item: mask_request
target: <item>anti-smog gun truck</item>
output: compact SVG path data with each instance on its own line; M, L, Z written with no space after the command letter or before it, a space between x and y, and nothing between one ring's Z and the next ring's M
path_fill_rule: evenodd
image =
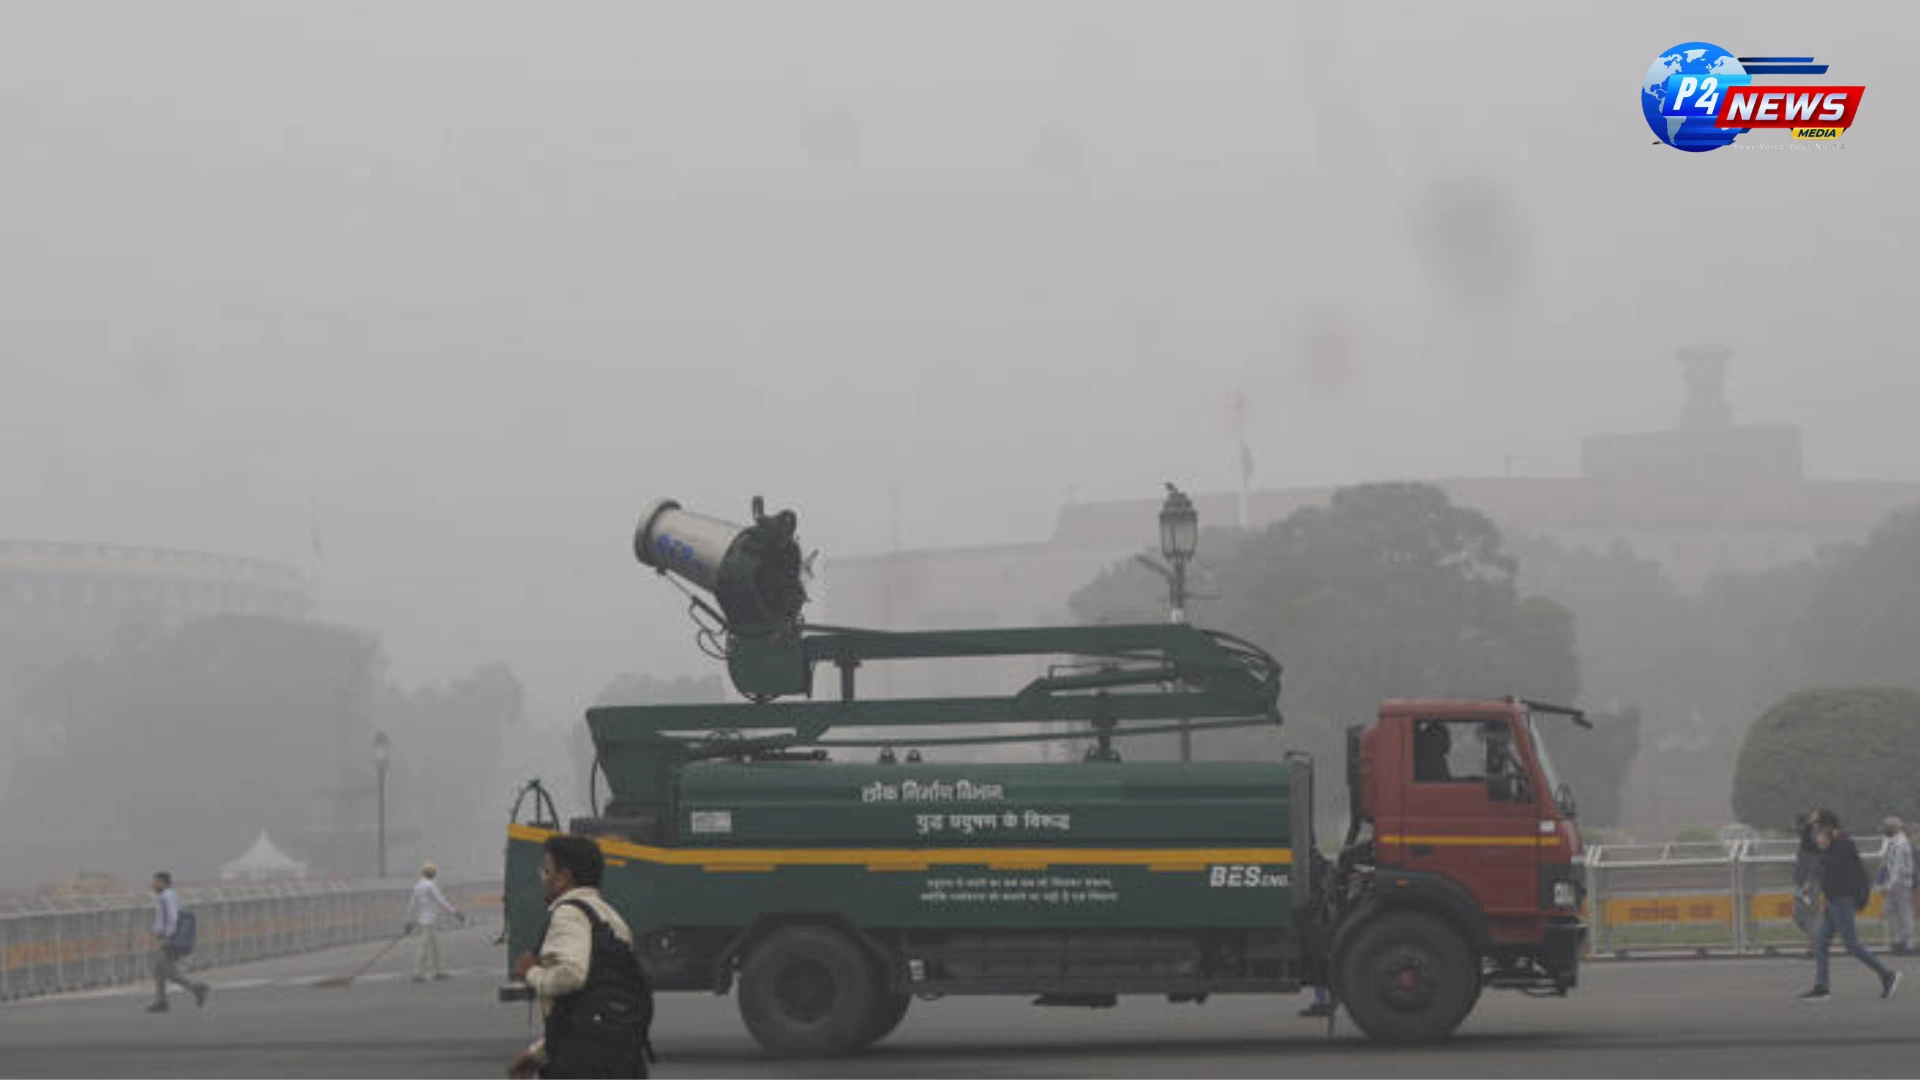
M1326 989L1370 1039L1404 1044L1448 1037L1489 987L1562 997L1577 983L1585 876L1571 798L1547 759L1538 726L1579 712L1522 700L1392 700L1346 737L1349 829L1336 855L1316 851L1312 761L1125 762L1114 744L1124 736L1279 723L1280 664L1246 640L1182 623L900 632L809 625L794 513L766 515L758 498L744 528L660 501L643 514L634 542L639 562L706 591L718 607L688 589L704 648L723 659L744 703L595 707L585 716L610 797L567 827L595 837L606 855L605 894L629 923L657 991L736 992L745 1027L772 1054L798 1057L852 1053L887 1036L916 999L985 994L1033 996L1037 1005L1104 1006L1127 994L1203 1003L1210 995ZM869 662L1012 656L1058 657L1057 665L1010 696L862 700L855 694L858 671ZM508 957L534 948L544 923L540 845L562 823L536 780L514 808L505 863ZM972 764L921 760L921 749L1062 739L1063 725L1090 745L1082 761ZM838 696L814 699L816 666L838 670ZM1002 734L951 734L954 727L999 728ZM507 984L502 999L525 998L525 985Z

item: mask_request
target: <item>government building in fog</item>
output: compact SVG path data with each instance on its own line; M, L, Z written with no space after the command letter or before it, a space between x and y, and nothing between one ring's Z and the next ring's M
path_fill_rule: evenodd
M222 553L70 541L0 539L0 742L9 752L0 756L0 797L7 795L14 749L46 749L56 733L32 727L22 697L42 674L71 659L106 657L123 631L133 627L168 629L205 617L252 616L284 620L325 630L313 621L314 605L309 583L298 570L281 564ZM65 859L90 868L100 852L88 850L49 852L31 846L26 832L0 843L6 864L0 881L32 885L75 869ZM300 850L324 870L342 862L321 829L350 833L355 850L371 850L371 824L316 818L314 836L279 836L302 845ZM324 763L308 762L318 786L339 783ZM289 791L289 800L319 799L324 793ZM367 718L342 712L343 729ZM113 805L112 792L99 792L102 805ZM353 750L365 745L356 729Z
M1619 542L1660 563L1679 588L1694 589L1719 572L1760 570L1803 559L1827 544L1861 541L1888 512L1920 502L1920 482L1828 480L1805 475L1798 427L1740 425L1724 399L1727 349L1696 345L1677 354L1687 394L1673 428L1637 434L1596 435L1583 440L1579 475L1556 477L1460 477L1430 480L1457 504L1487 513L1507 535L1540 535L1570 547L1604 549ZM825 597L830 622L902 630L948 627L998 627L1072 622L1068 597L1109 567L1157 545L1160 494L1156 491L1140 499L1067 505L1047 540L977 547L909 551L829 560ZM970 665L878 665L862 682L886 696L980 692L982 678L1010 686L1039 672L1042 662L1009 660ZM1331 497L1334 486L1194 495L1202 525L1238 522L1244 498L1247 524L1257 529ZM1712 823L1727 816L1725 783L1699 787L1694 819ZM1629 785L1654 783L1642 768Z
M23 667L99 653L109 645L116 630L130 619L149 619L165 624L213 614L250 614L302 619L313 607L306 580L294 569L274 563L224 554L89 543L0 539L0 672L0 678Z

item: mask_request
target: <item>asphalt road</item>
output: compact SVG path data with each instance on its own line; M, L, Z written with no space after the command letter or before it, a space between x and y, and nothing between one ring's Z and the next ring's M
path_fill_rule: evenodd
M763 1057L744 1032L731 998L663 994L656 1030L660 1077L780 1076L787 1077L1405 1076L1906 1076L1920 1063L1920 962L1912 962L1910 984L1894 1002L1878 1000L1876 983L1855 961L1836 957L1833 1001L1810 1005L1793 999L1811 980L1811 962L1787 959L1592 964L1579 991L1567 1000L1532 1000L1490 991L1454 1042L1422 1051L1388 1051L1363 1043L1343 1018L1329 1038L1325 1024L1295 1017L1305 998L1216 999L1201 1007L1140 1000L1106 1010L1041 1010L1012 999L957 999L918 1004L894 1036L862 1057L835 1062L778 1062ZM203 1012L177 994L171 1014L148 1015L142 988L0 1005L0 1076L477 1076L501 1076L506 1062L534 1033L527 1004L497 1004L492 997L502 959L483 928L448 933L443 950L456 977L439 983L411 984L407 948L395 949L366 980L345 988L316 988L313 980L350 971L375 950L366 946L207 973L216 991Z

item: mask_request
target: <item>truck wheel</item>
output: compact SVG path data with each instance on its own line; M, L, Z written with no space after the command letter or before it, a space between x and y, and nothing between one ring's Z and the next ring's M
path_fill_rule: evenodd
M742 968L739 990L739 1009L750 1034L767 1050L779 1056L822 1057L843 1054L860 1047L872 1030L877 1013L877 990L871 961L858 945L833 929L811 926L793 926L774 931L751 952Z
M1467 945L1449 925L1434 916L1414 912L1387 913L1362 929L1339 960L1342 999L1355 1023L1370 1039L1399 1044L1426 1042L1448 1037L1467 1016L1478 996L1478 974Z
M873 965L874 987L874 1009L869 1026L861 1041L861 1047L869 1046L884 1039L893 1032L904 1018L913 1000L911 993L896 993L889 989L892 984L891 972L879 962Z
M907 1013L913 997L909 994L896 994L882 993L876 997L876 1004L869 1033L864 1041L869 1045L883 1040L895 1030Z

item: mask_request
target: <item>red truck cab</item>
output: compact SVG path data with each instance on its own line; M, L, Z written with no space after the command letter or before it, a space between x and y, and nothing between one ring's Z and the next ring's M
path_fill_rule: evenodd
M1336 878L1343 925L1360 927L1385 912L1413 911L1445 923L1466 946L1472 982L1460 1012L1462 1019L1483 986L1563 995L1577 983L1578 963L1587 930L1579 915L1585 887L1583 854L1570 791L1555 772L1538 732L1544 723L1586 722L1577 710L1510 698L1494 700L1394 699L1382 704L1376 723L1349 730L1348 757L1351 826ZM1404 960L1405 970L1346 970L1343 977L1418 983L1424 970L1413 960ZM1452 1013L1451 1004L1435 1003L1439 1013Z

